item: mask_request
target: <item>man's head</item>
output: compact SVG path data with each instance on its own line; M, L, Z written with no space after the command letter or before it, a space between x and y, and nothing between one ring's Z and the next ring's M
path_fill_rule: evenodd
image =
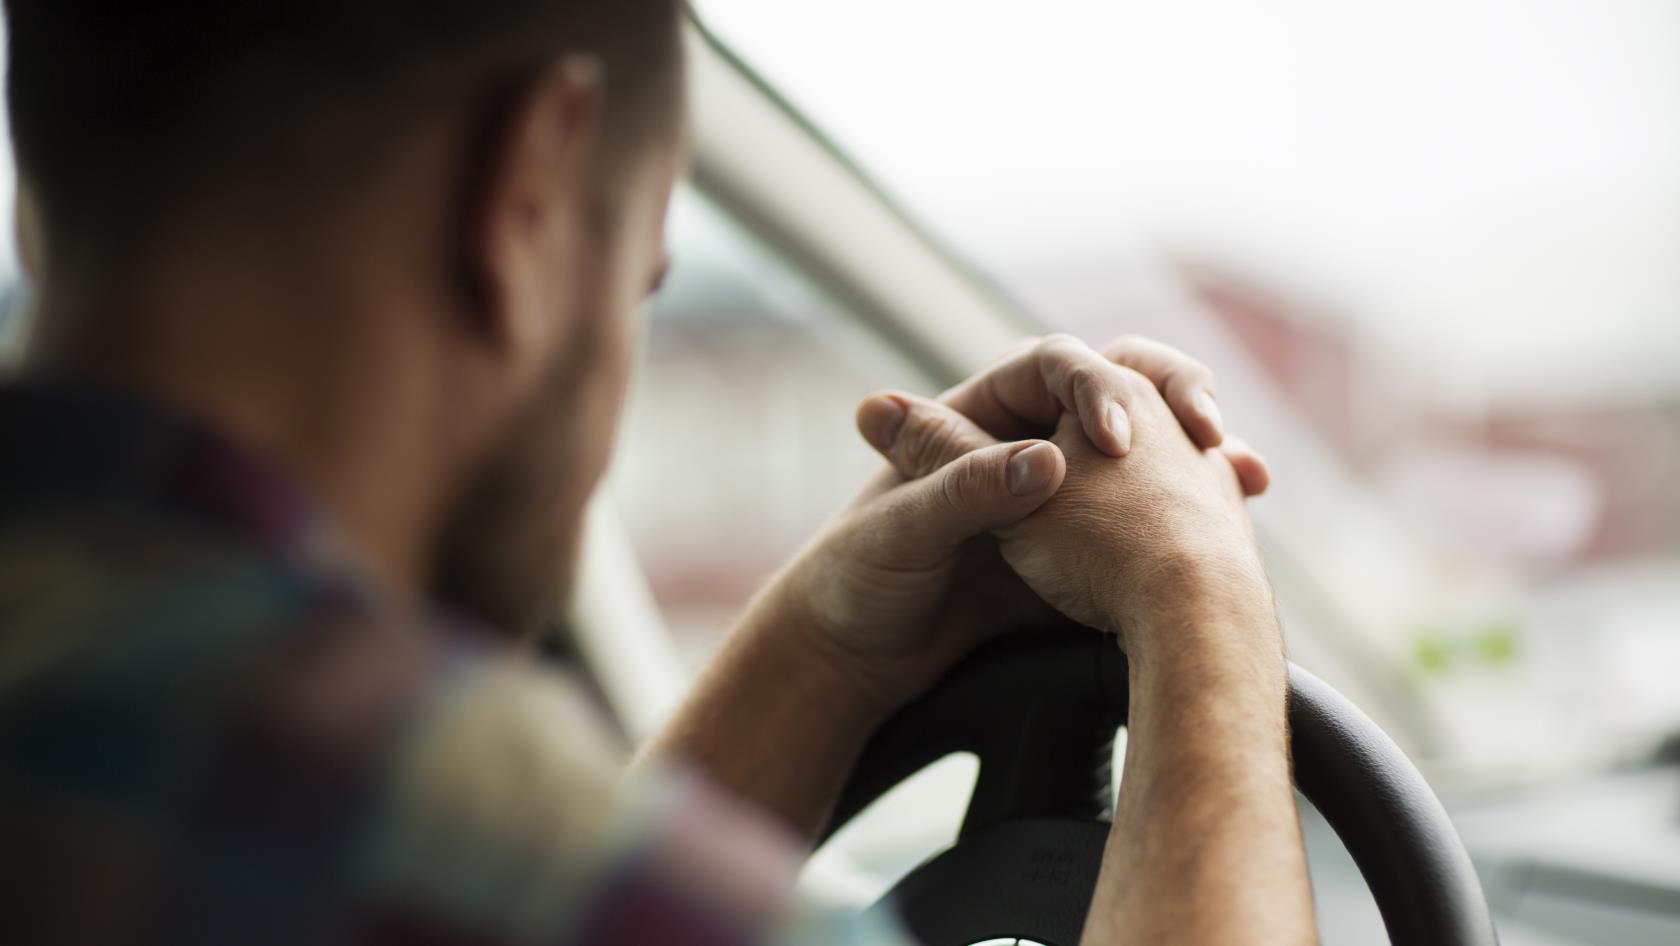
M515 629L531 624L570 572L584 502L605 466L629 368L634 313L664 268L663 217L679 163L681 97L678 0L177 0L139 5L109 0L6 0L10 46L9 104L21 179L42 244L37 251L47 357L167 392L236 426L325 482L361 462L342 441L268 423L308 400L317 416L289 427L322 427L380 400L387 423L367 432L367 451L386 448L392 493L407 478L436 480L421 542L432 589L450 603ZM362 511L381 502L364 472L319 484L345 520L384 523L397 515ZM333 374L339 351L375 338L378 362ZM189 348L214 337L184 371L161 347ZM218 302L214 317L178 318L202 300ZM301 457L331 442L337 455ZM327 386L340 403L319 410ZM410 433L402 448L386 426ZM438 469L389 468L406 460Z

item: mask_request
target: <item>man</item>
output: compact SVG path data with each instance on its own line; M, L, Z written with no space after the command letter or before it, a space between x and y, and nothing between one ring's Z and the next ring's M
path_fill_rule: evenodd
M662 219L681 162L679 13L673 0L247 0L241 3L8 0L11 113L39 311L27 377L0 400L0 891L0 941L22 943L826 944L902 942L898 933L800 907L789 893L800 837L815 834L871 729L985 638L1056 613L1118 634L1135 678L1127 777L1085 942L1306 943L1315 935L1287 768L1281 638L1241 501L1266 479L1259 458L1222 438L1208 373L1171 349L1132 339L1101 355L1066 337L1032 342L939 401L880 394L861 406L858 426L891 467L763 591L631 779L621 779L575 686L487 628L528 639L565 592L584 506L606 465L633 349L634 311L664 270Z

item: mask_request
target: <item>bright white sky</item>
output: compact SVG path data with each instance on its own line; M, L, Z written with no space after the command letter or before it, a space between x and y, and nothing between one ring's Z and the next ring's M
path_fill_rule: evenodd
M1385 4L1326 0L853 0L822 3L781 0L702 0L700 13L721 36L941 233L1009 284L1028 285L1052 271L1099 272L1159 251L1213 258L1278 287L1330 300L1383 341L1430 352L1449 336L1463 347L1452 363L1493 391L1651 394L1657 387L1680 393L1680 70L1680 4L1670 0L1424 0Z

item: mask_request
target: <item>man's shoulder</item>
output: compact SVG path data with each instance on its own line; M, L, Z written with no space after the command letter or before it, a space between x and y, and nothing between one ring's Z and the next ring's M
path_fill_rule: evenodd
M111 904L86 942L173 941L320 941L324 929L346 942L398 942L453 934L462 942L638 943L674 941L702 928L715 943L898 942L852 930L856 919L798 909L791 889L798 853L784 833L695 778L666 772L623 783L620 756L596 708L572 679L470 630L371 602L271 556L222 548L216 554L98 551L83 541L33 546L34 556L6 559L6 528L0 531L0 695L0 871L21 905L0 919L0 940L61 941L93 921L83 903Z
M357 715L376 712L370 700L346 701L330 689L331 682L394 705L409 702L430 684L424 666L449 646L445 630L424 616L402 621L340 577L235 536L194 528L154 516L56 511L52 516L21 516L0 527L0 752L17 743L22 729L33 730L29 744L127 746L127 755L151 770L168 763L184 778L201 766L218 764L226 747L293 735L291 751L303 751L313 741L301 727L306 720L332 714L347 732ZM27 769L8 765L7 778L16 778Z
M364 909L453 895L462 857L508 871L533 858L585 861L614 787L611 752L592 752L599 723L576 689L491 638L430 613L377 600L341 578L250 546L155 530L85 528L59 519L47 529L0 527L0 798L1 873L27 888L27 863L59 864L26 909L0 926L61 932L77 923L74 900L169 906L151 899L159 883L191 890L195 902L231 904L228 916L180 915L158 920L166 927L203 933L210 923L229 941L241 941L253 916L275 924L342 900ZM51 895L65 877L75 877L76 898ZM537 839L566 851L529 849Z

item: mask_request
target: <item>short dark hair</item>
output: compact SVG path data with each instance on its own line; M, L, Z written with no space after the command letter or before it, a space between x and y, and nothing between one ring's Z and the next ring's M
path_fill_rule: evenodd
M293 163L351 162L408 109L445 96L491 91L497 82L516 82L561 54L592 52L604 66L608 101L603 132L608 155L654 128L677 124L680 0L24 0L5 0L9 39L8 103L18 166L49 230L72 229L71 239L95 238L127 217L165 212L162 200L203 198L217 187L244 184L221 176L256 159L271 172L294 173ZM307 141L345 134L353 140L312 149Z

